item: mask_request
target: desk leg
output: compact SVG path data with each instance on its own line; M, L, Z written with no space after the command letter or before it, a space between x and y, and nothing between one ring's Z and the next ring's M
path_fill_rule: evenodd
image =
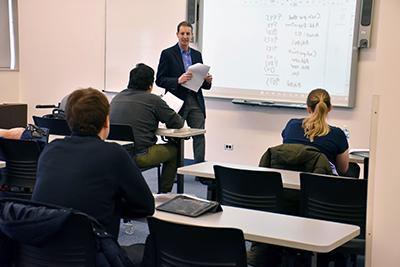
M178 168L184 166L184 140L183 138L179 138L177 141L178 145L178 157L177 166ZM181 174L177 174L177 193L184 193L184 176Z
M207 200L216 201L216 187L215 180L211 180L213 181L209 184L207 184Z
M311 262L311 267L317 267L317 253L315 252L312 253Z

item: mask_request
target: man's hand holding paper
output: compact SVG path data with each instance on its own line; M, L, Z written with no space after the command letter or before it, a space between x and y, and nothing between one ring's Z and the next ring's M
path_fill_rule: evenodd
M182 75L179 79L186 80L182 85L183 86L193 91L197 92L200 88L204 81L205 80L210 83L212 79L212 76L208 74L210 67L206 65L199 63L194 64L188 67L188 71Z

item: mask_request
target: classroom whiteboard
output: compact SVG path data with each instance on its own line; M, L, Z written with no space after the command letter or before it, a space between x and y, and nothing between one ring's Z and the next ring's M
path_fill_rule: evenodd
M214 77L212 90L204 92L206 96L213 97L232 98L289 103L304 103L308 92L315 88L323 88L329 91L335 106L353 107L355 99L356 79L358 55L357 43L360 5L360 0L202 0L200 4L199 41L203 56L204 63L212 67L210 71Z

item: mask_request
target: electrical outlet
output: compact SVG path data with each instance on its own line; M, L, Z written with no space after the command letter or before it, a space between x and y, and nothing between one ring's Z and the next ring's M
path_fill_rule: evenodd
M233 144L224 144L224 150L233 151L234 147Z

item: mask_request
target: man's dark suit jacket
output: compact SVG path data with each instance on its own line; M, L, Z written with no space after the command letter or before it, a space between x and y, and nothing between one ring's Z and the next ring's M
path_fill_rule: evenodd
M180 49L178 44L173 46L162 51L160 58L156 78L156 85L165 89L173 94L182 100L185 101L188 94L192 91L178 84L178 79L185 71ZM190 47L191 54L192 64L203 63L202 56L200 52ZM201 89L196 93L199 105L205 116L205 106L203 94ZM211 88L211 84L205 81L200 88L209 89Z

